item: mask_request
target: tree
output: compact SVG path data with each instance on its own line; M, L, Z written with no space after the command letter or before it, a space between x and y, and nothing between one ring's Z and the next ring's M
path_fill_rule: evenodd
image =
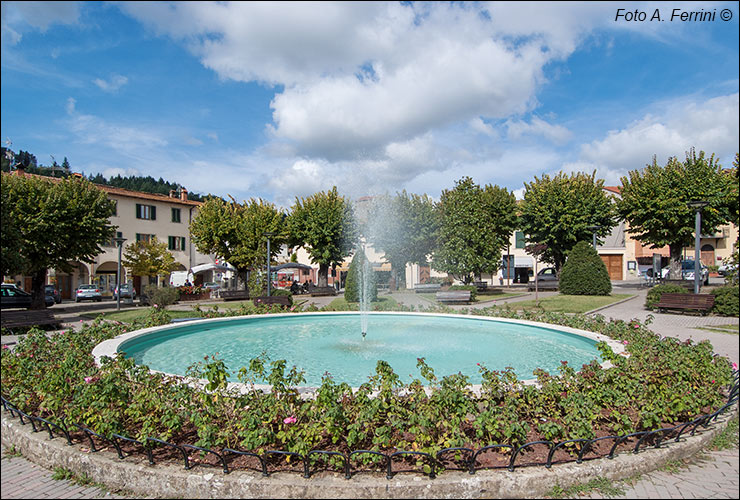
M367 304L377 300L377 287L375 273L363 250L359 247L354 255L350 264L345 283L345 300L348 302L359 302Z
M166 243L159 241L154 237L147 241L141 240L127 245L123 255L122 264L129 270L132 275L152 277L157 276L166 277L173 271L177 269L178 265L174 257L169 251Z
M433 252L436 242L437 219L435 213L434 201L426 195L408 194L405 190L394 197L386 196L376 197L369 212L369 216L363 228L363 233L373 247L384 253L384 259L391 264L394 279L400 287L405 281L405 268L408 262L426 266L428 256Z
M520 206L520 226L529 244L546 244L541 260L554 265L558 275L569 253L578 241L591 241L593 231L588 226L599 226L596 237L604 237L608 235L615 224L615 211L612 203L603 190L603 180L595 180L595 172L590 175L581 172L569 175L562 172L552 178L547 175L525 184L525 192L523 201Z
M467 284L485 272L495 272L500 265L502 251L514 229L517 221L515 196L503 187L487 185L482 189L467 176L458 181L453 189L443 191L438 206L438 224L437 245L433 257L433 268L450 274Z
M695 228L695 210L687 205L692 201L704 201L709 204L701 210L701 234L712 234L720 225L736 219L738 191L737 178L732 171L725 171L716 161L713 154L708 159L702 150L698 156L693 148L686 153L686 159L683 163L675 157L669 158L665 167L659 166L655 157L652 164L641 170L632 170L627 177L622 177L621 199L618 205L619 214L629 223L629 231L635 239L655 247L670 246L670 279L681 279L682 248L693 245Z
M271 245L271 260L279 253L281 245L287 241L286 225L284 224L285 214L274 205L261 199L251 199L241 205L232 199L230 204L221 199L213 197L207 200L200 208L190 225L192 240L198 251L205 254L214 253L235 267L242 278L246 288L248 280L247 274L250 270L261 267L262 263L266 261L266 232L275 233L270 237Z
M318 286L328 286L328 271L330 266L341 264L352 252L358 242L358 231L351 203L343 197L339 196L335 185L331 191L317 193L307 198L301 199L297 198L288 220L292 245L304 247L310 255L312 262L319 265L318 280Z
M115 229L108 221L114 212L114 204L103 191L84 179L70 178L59 180L28 176L23 177L5 174L2 178L3 204L10 207L7 217L10 225L16 227L20 234L20 245L19 254L22 258L24 273L32 276L33 309L43 309L47 271L51 268L72 273L74 262L78 261L91 263L102 250L101 246L111 239ZM10 244L6 239L14 237L3 232L2 239L3 254Z
M2 241L0 259L0 282L4 281L5 276L22 273L26 263L21 251L23 247L23 240L22 235L17 218L11 216L12 203L10 194L12 190L6 189L5 176L3 176L3 185L0 194L0 217Z
M580 241L571 250L559 276L559 285L560 293L568 295L610 295L612 288L611 281L605 264L591 244L585 241Z

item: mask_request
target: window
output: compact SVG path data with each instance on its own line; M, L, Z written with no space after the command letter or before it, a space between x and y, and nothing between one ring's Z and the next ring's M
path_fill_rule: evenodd
M178 208L172 208L171 210L172 218L172 222L176 223L180 223L181 221L181 210Z
M173 250L184 251L186 246L186 237L168 236L168 249Z
M518 248L525 248L525 237L524 233L520 231L516 231L515 234L515 247Z
M156 220L156 207L151 205L136 204L136 217L139 219Z
M156 237L154 234L144 234L136 233L136 241L138 242L140 241L149 242Z

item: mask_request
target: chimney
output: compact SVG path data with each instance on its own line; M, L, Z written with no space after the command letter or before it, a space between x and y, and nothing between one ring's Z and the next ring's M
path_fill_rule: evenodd
M170 190L169 193L169 197L172 198L176 198L176 190Z
M188 197L188 192L183 186L180 191L180 199L183 201L187 201Z

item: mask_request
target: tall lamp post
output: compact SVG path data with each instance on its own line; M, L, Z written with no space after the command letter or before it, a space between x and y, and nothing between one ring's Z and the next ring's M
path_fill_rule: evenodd
M269 297L271 294L271 276L270 253L270 237L276 234L273 232L266 232L262 234L267 237L267 296Z
M112 239L116 244L118 248L118 256L117 279L117 293L116 295L117 305L116 307L119 312L120 310L121 286L121 271L122 249L123 244L126 240L126 238L116 237Z
M593 240L593 247L596 251L597 243L597 237L596 235L598 230L602 227L598 225L590 225L592 226L587 226L586 229L592 232Z
M692 201L687 203L687 205L695 210L695 258L694 281L694 293L698 295L701 279L700 245L701 223L701 209L709 204L708 202L699 200L697 201Z

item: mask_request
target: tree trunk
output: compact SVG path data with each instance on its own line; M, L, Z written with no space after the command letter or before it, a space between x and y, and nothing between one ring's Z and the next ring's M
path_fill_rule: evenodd
M30 309L38 310L39 309L46 309L45 298L45 289L47 273L47 269L45 268L35 272L32 276L32 288L31 292L32 298L32 303Z
M318 275L317 279L318 281L317 286L324 287L328 286L328 270L329 268L328 264L321 263L319 267Z
M683 245L676 244L669 246L670 252L670 262L669 279L674 279L678 280L682 279L682 255ZM661 270L658 270L657 276L660 277Z

